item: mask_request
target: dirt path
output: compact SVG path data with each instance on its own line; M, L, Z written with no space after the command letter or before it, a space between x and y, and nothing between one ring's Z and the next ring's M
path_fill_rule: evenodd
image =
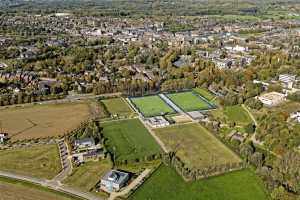
M139 119L144 125L149 132L156 141L158 143L165 153L168 153L169 151L165 145L155 133L140 117Z

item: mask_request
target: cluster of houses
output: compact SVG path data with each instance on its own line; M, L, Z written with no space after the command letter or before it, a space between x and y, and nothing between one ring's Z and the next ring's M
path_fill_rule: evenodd
M75 164L80 164L89 161L96 161L100 159L100 158L104 158L104 152L103 145L100 143L96 144L94 139L92 138L82 138L84 139L79 139L75 141L74 146L72 150L72 158Z

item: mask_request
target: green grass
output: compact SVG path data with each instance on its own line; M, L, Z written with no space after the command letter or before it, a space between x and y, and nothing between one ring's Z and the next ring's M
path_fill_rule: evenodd
M221 109L213 110L211 113L214 117L220 119L223 123L234 122L238 125L241 126L254 122L252 120L246 111L239 105L234 105L236 106L229 106Z
M76 197L66 193L60 192L44 187L27 182L8 178L4 177L0 177L0 192L2 195L1 197L5 199L7 198L10 199L16 199L20 198L29 199L34 199L53 200L51 199L60 200L81 200L81 198ZM1 191L2 187L5 190ZM17 194L14 197L13 194Z
M125 100L121 98L112 98L114 99L110 99L102 100L102 101L110 114L113 115L125 116L127 117L133 114L133 112Z
M252 120L248 114L241 106L237 105L236 106L232 106L226 107L225 106L224 113L228 118L228 119L237 123L238 124L247 124L252 122Z
M213 100L215 97L215 95L210 92L206 89L202 88L194 88L193 91L194 91L209 101Z
M148 131L138 119L132 119L128 120L125 120L109 122L102 123L104 137L108 140L104 142L107 148L111 153L115 154L115 158L117 161L120 160L134 161L135 159L139 159L152 155L156 154L160 152L160 147L153 138Z
M240 158L233 152L229 149L206 129L199 124L195 123L191 124L187 124L169 127L165 128L155 129L157 135L164 143L168 148L176 152L177 156L185 163L187 167L192 168L202 168L210 166L214 163L217 165L232 162L240 162Z
M209 109L210 107L211 106L197 96L195 95L191 92L179 92L181 93L176 93L168 94L167 96L178 106L182 109L187 112L191 111Z
M174 113L173 109L166 104L159 96L148 96L144 97L132 98L131 100L144 116L147 117L155 116L160 115L163 113Z
M24 175L50 179L56 176L61 170L61 164L57 145L37 145L39 146L9 150L4 150L0 151L0 170L4 170Z
M84 191L91 191L94 187L100 180L112 167L112 163L108 160L103 160L95 162L91 161L92 162L87 162L78 167L74 168L72 174L65 180L64 181L65 184L78 188Z
M269 200L268 196L261 180L250 170L243 170L234 172L220 176L214 177L193 182L184 182L174 169L162 165L137 191L130 196L129 200L170 200L168 199L177 200L181 200L185 199L190 200Z

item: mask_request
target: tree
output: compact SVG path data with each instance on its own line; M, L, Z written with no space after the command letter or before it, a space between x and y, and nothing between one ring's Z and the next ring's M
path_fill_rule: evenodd
M300 191L300 156L297 152L289 151L281 157L277 158L277 159L274 164L272 172L272 176L274 180L275 181L279 183L289 191L291 191L299 195Z
M249 134L251 134L255 132L255 128L256 128L254 124L252 123L250 123L244 126L244 128L245 132Z
M261 167L263 164L263 154L259 152L255 152L254 154L250 156L250 162L257 167Z
M254 98L250 98L248 99L244 102L245 104L245 105L252 109L260 110L263 106L263 103L259 100L253 97Z

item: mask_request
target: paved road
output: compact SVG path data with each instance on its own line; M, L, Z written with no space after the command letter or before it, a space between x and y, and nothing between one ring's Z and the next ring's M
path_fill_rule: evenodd
M69 156L69 152L68 147L64 139L58 141L59 150L61 161L62 166L62 170L53 180L60 183L62 181L69 176L72 172L72 162L70 157Z
M8 172L0 171L0 176L14 179L18 180L25 181L45 187L58 191L70 194L84 199L91 200L104 200L101 198L93 195L93 194L80 191L76 189L66 186L62 185L59 183L58 182L44 179L40 179L32 177L27 176L19 175L12 173Z

